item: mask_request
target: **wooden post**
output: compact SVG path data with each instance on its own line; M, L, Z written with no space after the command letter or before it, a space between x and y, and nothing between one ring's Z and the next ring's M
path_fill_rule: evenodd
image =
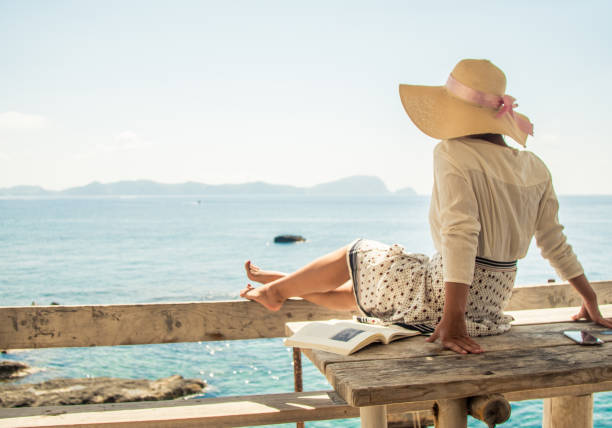
M302 371L301 356L301 352L300 348L293 347L293 360L294 382L294 392L303 392ZM304 428L305 426L303 421L297 421L296 424L296 428Z
M361 425L362 428L387 428L387 409L385 405L381 405L379 406L375 406L359 407L360 411Z
M543 416L543 428L593 428L593 394L587 394L579 396L564 396L548 398L544 399Z
M434 408L434 420L436 428L467 428L467 398L462 398L460 399L438 400Z
M387 413L387 420L388 428L425 428L434 425L432 410L421 410L419 411L413 411L398 413ZM388 411L392 411L388 406Z
M510 418L511 410L511 406L504 396L500 394L490 394L478 396L468 398L468 413L475 418L485 422L490 427L506 422Z

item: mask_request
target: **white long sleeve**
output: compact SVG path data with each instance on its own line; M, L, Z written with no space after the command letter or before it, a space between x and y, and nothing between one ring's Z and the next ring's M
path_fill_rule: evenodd
M535 234L536 242L541 251L542 256L547 259L556 272L564 281L581 275L584 271L571 247L567 242L567 238L563 232L564 227L558 222L558 214L559 204L550 179L540 203L540 209Z
M469 178L463 175L462 171L449 159L442 154L438 152L434 159L435 184L432 199L436 201L436 206L439 217L439 227L438 232L441 246L440 252L444 261L444 275L445 281L468 283L472 282L475 258L477 254L478 238L480 230L479 216L477 202Z
M583 272L581 266L567 241L557 217L558 204L552 185L550 174L542 161L533 153L493 144L481 140L460 138L439 142L434 151L434 185L429 215L432 237L437 251L442 255L444 267L444 280L470 284L473 278L474 261L476 256L498 261L512 261L525 257L534 234L543 254L563 279L573 278Z

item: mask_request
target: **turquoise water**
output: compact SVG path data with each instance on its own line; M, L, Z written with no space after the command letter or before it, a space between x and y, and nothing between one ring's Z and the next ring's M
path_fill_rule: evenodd
M399 242L411 251L433 253L427 221L428 197L362 197L246 196L218 197L160 197L55 199L51 198L0 199L0 304L5 306L39 304L95 304L236 299L246 280L242 267L245 260L250 259L263 267L289 271L358 237L365 237L389 243ZM293 383L290 349L284 347L279 339L262 340L21 351L3 357L26 362L43 370L19 382L35 382L57 377L113 376L151 379L177 374L204 379L208 385L206 396L217 396L292 391ZM612 236L612 196L562 197L560 219L591 280L612 279L608 253ZM541 283L556 276L534 246L526 259L519 261L518 284ZM538 427L541 423L541 401L513 403L512 418L504 427ZM612 427L612 393L596 394L595 409L595 427ZM330 389L326 381L308 361L304 361L304 385L307 390ZM273 245L272 237L284 233L301 234L309 240L303 245ZM310 422L309 427L358 426L357 420ZM469 426L484 426L475 420Z

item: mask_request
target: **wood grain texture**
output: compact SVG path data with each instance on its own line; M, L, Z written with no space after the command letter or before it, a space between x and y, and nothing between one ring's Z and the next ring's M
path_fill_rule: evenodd
M510 402L518 401L531 400L570 395L575 396L607 391L612 391L612 382L608 381L595 383L576 385L572 385L560 387L555 387L531 389L520 391L511 392L503 394Z
M510 418L511 412L511 407L507 399L502 394L488 394L468 398L468 413L475 418L484 422L489 426L504 423Z
M100 426L109 427L169 427L186 428L208 426L216 427L271 424L289 422L359 417L359 409L348 405L335 391L315 391L311 392L241 396L182 400L121 403L23 408L0 408L0 428L57 426L76 427L81 426L96 427ZM414 409L416 403L410 404L399 403L387 406L390 413L404 413ZM434 402L428 402L416 407L427 414Z
M542 428L593 428L593 394L588 394L579 396L565 396L545 399L543 405L543 417Z
M475 338L486 352L518 349L519 350L534 349L549 346L561 346L573 343L561 333L565 330L572 330L587 329L606 342L612 342L612 335L605 335L598 333L607 329L588 322L575 322L569 321L549 324L519 325L513 326L509 332L500 335ZM323 374L328 365L340 362L368 361L390 359L403 359L417 357L448 355L456 355L453 351L443 349L439 343L427 343L422 335L396 341L388 345L373 344L352 355L345 356L317 350L303 349L304 353ZM566 313L575 313L577 308L541 310L541 317L549 319L558 319L559 310L563 313L564 319ZM612 315L612 305L606 305L602 307L602 312L608 316ZM288 327L290 331L297 329L300 324L288 323Z
M515 286L513 290L512 296L506 310L520 310L544 308L571 307L581 305L581 297L568 282L546 284L522 286ZM590 283L597 294L599 304L612 304L612 281L595 281Z
M386 406L382 405L383 406L376 406L360 407L360 412L361 426L364 428L387 428L387 411Z
M111 426L116 423L131 427L149 426L156 427L175 426L179 428L202 426L204 422L218 421L221 426L247 420L249 424L268 423L296 416L293 412L295 408L289 407L289 412L283 412L284 403L307 406L306 411L316 402L315 408L320 412L320 419L340 417L359 417L359 409L348 405L342 398L332 391L316 391L298 394L269 394L265 396L253 396L210 398L191 400L182 400L107 404L0 409L0 428L22 426L82 426L86 424L99 425L103 421ZM612 382L530 390L503 394L510 401L530 400L556 396L579 395L612 390ZM387 406L390 415L408 412L419 412L418 416L430 419L434 400L392 404ZM219 413L230 408L243 408L243 413L223 414ZM184 414L184 407L196 406L192 413L198 412L195 417L190 417L188 412ZM259 403L266 403L264 407L257 407L254 403ZM278 411L273 411L265 406L274 408ZM157 421L152 419L161 415ZM219 420L214 421L217 416L221 416ZM410 421L413 417L404 418ZM332 403L326 400L326 395ZM388 420L395 420L389 416Z
M137 427L173 427L234 426L272 424L305 420L323 420L358 416L358 410L349 406L333 392L327 391L316 392L260 395L190 400L71 406L58 406L43 408L1 409L0 414L0 427L68 426L72 427L85 426L93 427L97 426L112 427L124 426Z
M468 413L467 406L467 401L464 397L459 399L443 400L438 400L434 408L434 422L435 428L467 428L467 417Z
M279 312L269 312L257 303L241 300L235 301L117 305L0 307L0 349L91 346L100 346L226 340L280 337L285 336L284 323L292 321L321 320L334 318L343 319L351 318L353 313L327 310L300 299L292 299L287 302ZM529 309L579 305L578 296L567 283L551 285L527 286L516 287L508 309ZM601 304L612 303L612 281L593 282Z
M0 307L0 349L105 346L162 343L284 337L284 323L290 321L301 321L351 317L352 313L328 310L302 300L289 300L279 312L270 312L255 302L241 301L123 305L59 306Z
M350 404L356 406L367 406L417 400L439 399L451 399L486 394L534 389L541 386L558 387L612 381L612 346L606 345L595 348L570 345L544 348L504 350L472 355L442 355L435 357L423 357L338 363L327 365L326 376L336 391Z

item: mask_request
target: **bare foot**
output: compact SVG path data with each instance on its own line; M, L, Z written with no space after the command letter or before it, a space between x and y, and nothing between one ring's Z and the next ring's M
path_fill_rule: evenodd
M266 271L261 269L257 266L251 263L250 260L245 263L245 268L247 276L250 280L263 284L266 284L283 277L287 275L280 272L270 271Z
M264 286L254 288L251 284L247 284L247 287L240 291L240 296L247 299L258 302L269 310L274 311L278 311L281 307L285 300L279 295L273 291L270 287Z

